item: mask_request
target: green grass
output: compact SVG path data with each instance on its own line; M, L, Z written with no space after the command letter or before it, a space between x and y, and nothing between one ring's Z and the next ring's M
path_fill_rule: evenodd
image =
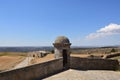
M27 56L27 53L23 52L0 52L0 56Z
M120 59L120 56L115 57L111 58L112 59Z

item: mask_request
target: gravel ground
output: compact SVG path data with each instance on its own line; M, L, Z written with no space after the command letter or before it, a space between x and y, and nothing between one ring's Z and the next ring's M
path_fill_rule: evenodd
M70 69L70 70L65 71L55 75L49 77L42 80L120 80L120 72L114 71L110 71L96 70L89 70L85 71L77 70Z

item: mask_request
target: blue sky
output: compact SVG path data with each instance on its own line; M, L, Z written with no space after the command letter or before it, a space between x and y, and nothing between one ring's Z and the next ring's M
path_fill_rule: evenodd
M65 36L69 38L73 46L99 46L116 45L120 45L120 0L0 0L0 46L52 46L52 44L57 36Z

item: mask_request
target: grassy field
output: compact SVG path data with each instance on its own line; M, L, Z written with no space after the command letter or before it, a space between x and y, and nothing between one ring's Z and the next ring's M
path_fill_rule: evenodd
M112 59L120 59L120 56L115 57L111 58Z
M120 48L75 48L76 49L72 49L71 52L77 54L109 54L113 52L111 52L112 50L113 49L116 51L114 52L120 52Z
M0 56L0 71L8 70L11 69L19 63L25 59L25 57L21 56Z
M22 61L24 60L27 55L27 53L19 52L0 52L0 71L3 71L11 69Z
M27 56L27 53L25 52L0 52L0 56Z

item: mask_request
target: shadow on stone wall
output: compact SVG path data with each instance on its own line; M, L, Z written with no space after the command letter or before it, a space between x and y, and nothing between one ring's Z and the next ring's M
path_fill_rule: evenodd
M119 64L118 60L103 59L93 59L83 58L75 57L71 57L70 62L70 67L74 69L85 70L117 70L119 65Z
M0 74L0 80L29 80L40 79L45 77L59 72L63 70L63 59L61 58L59 59L57 59L46 62L39 64L37 64L26 67L14 70L8 71L1 73Z
M0 73L0 80L40 80L46 77L59 73L66 70L63 69L63 58L59 58L61 59L57 59L42 63L33 65L26 67L14 70L4 72ZM68 68L83 70L92 70L90 69L95 70L116 70L118 68L119 64L120 63L116 60L104 59L93 59L83 58L75 57L71 57L70 60L70 67Z

